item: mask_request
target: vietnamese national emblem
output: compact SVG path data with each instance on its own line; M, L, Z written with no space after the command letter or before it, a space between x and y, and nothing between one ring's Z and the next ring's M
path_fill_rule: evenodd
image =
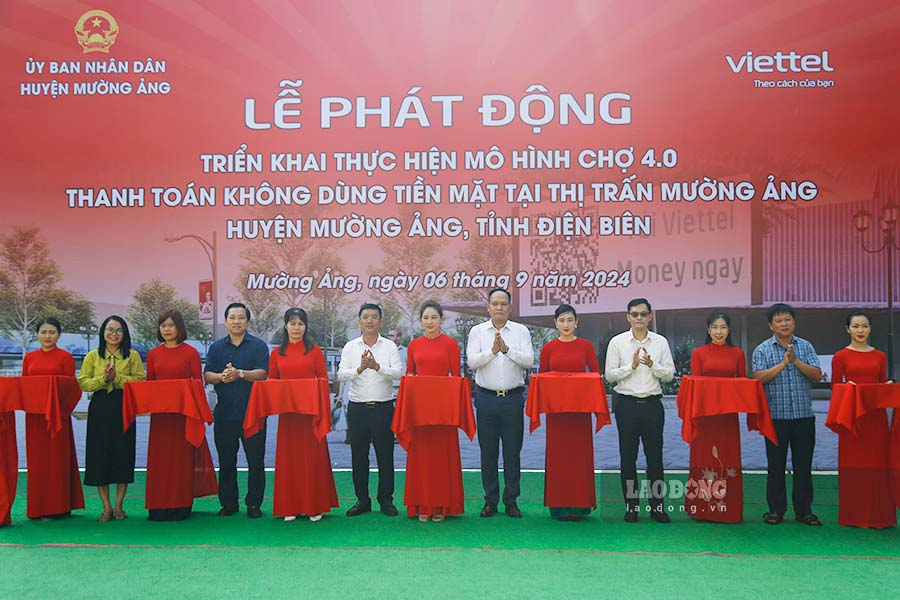
M83 48L84 53L95 52L101 52L108 53L110 48L116 41L119 31L118 23L112 15L102 10L92 10L83 14L76 23L74 30L78 44Z

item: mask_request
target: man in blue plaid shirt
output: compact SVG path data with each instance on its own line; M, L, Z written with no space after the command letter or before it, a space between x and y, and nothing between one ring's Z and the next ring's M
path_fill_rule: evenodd
M813 488L811 471L815 437L815 421L811 401L812 384L820 380L822 376L816 351L808 341L795 336L795 311L788 304L774 304L767 311L767 317L773 336L757 346L752 355L752 377L762 381L778 441L778 446L766 439L768 512L763 516L767 524L780 524L787 507L785 476L788 448L792 454L793 476L792 499L796 520L809 525L821 525L821 521L812 512Z

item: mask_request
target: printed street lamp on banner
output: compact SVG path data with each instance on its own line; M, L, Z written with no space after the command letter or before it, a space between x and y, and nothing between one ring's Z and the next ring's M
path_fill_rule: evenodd
M91 348L91 338L95 335L95 331L97 326L92 323L91 326L87 327L83 325L79 326L80 336L86 340L87 348L85 355L90 352Z
M211 242L204 238L194 234L188 234L175 237L165 237L164 241L168 243L175 243L184 239L188 238L196 240L201 246L206 254L211 268L212 276L212 301L213 305L212 318L212 337L215 338L217 334L216 332L218 312L218 298L216 286L218 282L217 273L217 249L216 234L214 230Z
M200 335L199 341L203 344L204 350L204 358L212 341L214 341L215 337L213 333L204 331Z
M463 371L464 377L469 378L469 370L467 362L467 356L466 352L468 341L470 331L475 324L475 319L473 316L460 313L455 320L456 331L462 336L462 353Z
M865 252L872 254L886 253L887 273L887 306L889 323L887 355L888 363L888 378L894 381L894 323L893 300L894 294L893 271L893 260L894 250L900 250L900 246L895 239L895 231L900 213L900 207L892 201L881 209L879 217L879 222L883 237L883 244L877 248L868 248L862 236L872 225L873 215L865 209L859 211L853 217L855 227L859 234L862 247Z

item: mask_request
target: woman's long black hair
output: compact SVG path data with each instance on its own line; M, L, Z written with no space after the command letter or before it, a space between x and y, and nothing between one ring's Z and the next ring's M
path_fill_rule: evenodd
M119 347L120 353L126 360L130 354L132 343L129 329L126 321L121 316L115 315L111 315L103 321L99 328L99 336L98 351L101 358L105 358L106 352L105 330L109 322L113 320L119 322L122 326L122 341Z
M298 317L306 326L303 334L302 341L304 345L304 354L308 354L314 345L309 336L308 316L305 310L300 308L289 308L284 315L283 338L278 350L280 355L285 356L289 341L289 337L287 325L294 316Z

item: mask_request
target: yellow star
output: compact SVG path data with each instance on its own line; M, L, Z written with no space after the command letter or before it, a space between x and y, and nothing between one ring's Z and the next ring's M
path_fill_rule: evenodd
M97 17L95 17L91 22L94 27L100 27L102 23L102 21Z

